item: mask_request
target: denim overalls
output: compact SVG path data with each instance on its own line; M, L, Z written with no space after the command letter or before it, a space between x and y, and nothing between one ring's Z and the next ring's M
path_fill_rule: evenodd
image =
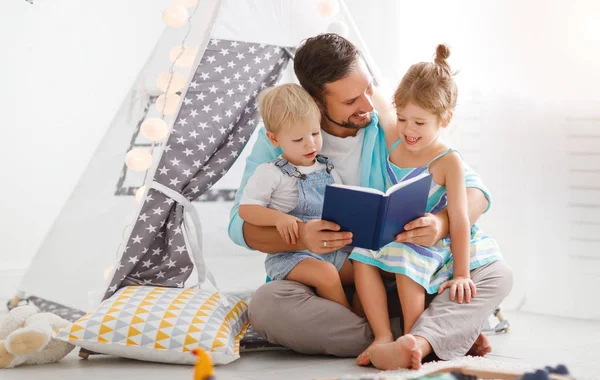
M271 162L285 174L297 178L298 188L298 205L288 214L298 218L305 222L314 219L320 219L324 200L325 189L326 185L334 183L334 178L330 173L334 167L331 161L326 157L319 155L316 156L317 161L326 165L326 169L307 174L300 173L297 168L281 157ZM326 261L331 263L340 271L347 258L348 254L339 250L326 254L315 254L307 250L302 251L296 251L267 255L265 262L266 273L271 280L284 280L291 270L303 260L309 258Z

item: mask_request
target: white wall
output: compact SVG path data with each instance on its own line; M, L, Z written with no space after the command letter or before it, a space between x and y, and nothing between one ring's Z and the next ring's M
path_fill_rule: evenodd
M3 89L0 93L0 107L3 111L2 134L3 147L0 151L2 166L2 185L0 189L0 290L0 300L11 295L15 281L29 262L76 183L119 106L164 28L161 18L162 9L171 1L119 0L90 1L68 0L38 0L32 5L23 0L9 0L0 4L0 44L2 51L0 62Z

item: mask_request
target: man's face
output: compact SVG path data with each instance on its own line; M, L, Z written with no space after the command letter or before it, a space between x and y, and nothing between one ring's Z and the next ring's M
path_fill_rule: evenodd
M326 84L324 88L324 104L320 106L324 115L323 121L327 124L330 134L332 131L334 135L351 133L353 136L360 129L366 127L371 122L373 107L372 97L373 93L372 78L363 60L360 58L351 73L347 76L337 81ZM355 131L340 131L340 128L344 128ZM341 133L334 133L338 131Z

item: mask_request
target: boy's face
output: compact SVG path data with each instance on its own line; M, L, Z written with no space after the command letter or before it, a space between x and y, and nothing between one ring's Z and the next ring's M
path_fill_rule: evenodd
M373 92L372 78L363 60L359 59L353 71L347 76L337 81L326 84L324 88L324 105L320 105L324 116L324 129L329 133L339 137L353 136L361 129L370 124L372 116L373 106L372 98Z
M292 164L298 166L310 166L315 162L315 158L322 148L322 138L320 126L318 122L307 122L303 121L292 125L283 126L276 134L267 131L267 136L274 146L281 146L283 153L283 158L287 159Z

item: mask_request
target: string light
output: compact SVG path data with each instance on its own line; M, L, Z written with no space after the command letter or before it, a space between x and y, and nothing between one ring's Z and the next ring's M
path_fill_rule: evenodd
M191 8L195 7L198 3L198 0L173 0L173 3L187 8Z
M169 89L169 92L175 93L180 91L184 88L185 84L185 78L180 73L176 72L169 73L167 72L159 74L157 81L157 85L161 90L165 92ZM169 87L169 82L171 83Z
M180 96L173 93L166 93L161 95L157 99L155 104L157 108L162 114L164 116L173 115L177 110L178 104L179 106Z
M343 37L347 37L348 35L349 29L347 25L344 22L340 21L335 21L331 23L330 23L328 27L327 28L327 32L331 33L335 33Z
M135 198L136 202L138 205L141 204L145 196L146 188L145 184L144 186L139 187L135 194Z
M177 28L185 25L186 21L189 17L189 14L186 8L180 5L174 5L167 8L163 11L162 19L163 18L164 23L171 27Z
M152 155L149 150L140 148L134 148L127 153L125 159L126 164L129 169L136 171L146 171L151 167L152 163Z
M194 61L195 57L197 53L197 49L192 47L188 47L181 45L183 46L177 46L172 49L169 54L170 61L176 65L174 66L181 67L185 67L183 68L191 67Z
M317 3L317 10L320 15L326 18L329 18L334 16L338 13L339 9L339 5L337 0L318 0Z
M148 118L141 124L140 131L143 136L149 140L156 142L160 141L167 137L169 133L169 129L165 121L159 118Z
M153 141L151 150L149 154L150 158L148 163L147 156L143 163L147 164L146 171L143 182L145 185L152 163L152 157L156 142L166 138L170 132L164 120L166 115L174 114L177 110L181 97L173 92L182 91L185 84L185 79L178 73L174 72L174 66L188 67L193 64L197 51L196 49L188 47L185 44L191 32L192 26L191 20L196 13L199 7L199 2L196 0L174 0L175 6L179 11L183 9L187 18L188 29L180 45L171 49L169 56L172 63L169 69L168 73L163 73L168 80L166 86L163 85L164 78L158 77L159 86L165 93L159 96L155 103L161 115L159 119L149 119L144 122L141 127L145 126L144 131L139 131L147 138ZM130 158L133 166L142 167L139 153L131 153L134 149L127 154L133 154ZM137 198L143 199L146 190L140 191L144 184L136 193ZM191 14L183 7L194 4L195 8ZM163 14L163 21L166 13L169 16L168 8ZM130 167L127 161L126 155L126 165ZM164 137L160 138L163 133Z

